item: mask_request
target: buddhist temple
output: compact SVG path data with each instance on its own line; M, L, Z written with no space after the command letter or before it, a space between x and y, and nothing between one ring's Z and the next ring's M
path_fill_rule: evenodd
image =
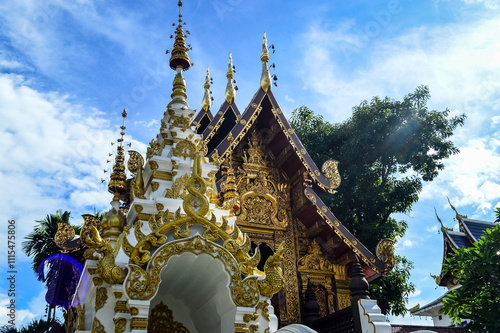
M67 332L281 332L280 328L287 327L286 332L314 332L312 322L351 309L351 301L363 300L351 310L366 317L371 331L386 332L390 328L373 301L367 299L368 282L386 274L395 265L391 240L382 240L374 254L355 238L317 194L325 191L333 195L341 182L337 161L329 160L320 168L316 166L285 117L272 90L272 80L268 68L269 54L265 33L261 46L256 44L255 55L261 58L260 81L255 83L256 92L242 113L236 105L236 88L233 83L234 71L231 54L228 61L227 84L222 105L212 110L209 69L204 83L199 83L206 90L198 112L189 106L184 74L191 66L181 10L183 4L179 0L179 14L175 30L173 47L167 52L173 77L172 92L157 134L150 142L145 155L126 149L123 140L126 111L108 188L113 197L109 211L102 220L92 215L85 215L80 238L74 241L74 235L65 235L60 243L64 253L83 253L83 271L66 314Z
M455 213L455 218L458 223L459 230L455 231L451 228L446 228L436 212L436 216L441 226L440 230L443 236L443 260L440 274L438 276L432 275L438 286L447 288L446 292L441 296L435 300L421 307L419 306L411 311L412 315L432 317L434 326L452 326L452 319L447 315L439 312L443 305L442 300L450 292L460 287L457 281L457 277L444 272L443 266L447 261L447 259L454 255L454 251L463 248L471 247L473 243L478 242L486 230L496 226L496 223L471 219L466 216L459 214L455 207L449 202L450 206ZM467 321L465 319L464 325Z

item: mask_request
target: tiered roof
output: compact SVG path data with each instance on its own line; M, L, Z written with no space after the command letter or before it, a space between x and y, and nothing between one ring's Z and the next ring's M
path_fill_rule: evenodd
M321 170L315 164L291 126L282 111L271 89L271 79L267 64L269 57L266 38L264 33L261 58L263 65L260 86L241 116L234 102L234 98L223 103L220 109L207 127L203 132L203 138L207 146L211 160L225 161L242 145L246 145L248 136L256 131L265 143L271 158L290 182L294 184L299 181L305 181L308 185L303 194L309 200L304 200L299 207L293 207L293 214L306 228L309 234L315 237L336 258L344 257L346 262L350 262L351 258L348 254L351 250L361 257L365 265L365 274L369 277L373 278L382 274L392 267L393 263L390 254L382 254L382 249L389 250L387 241L381 246L379 255L385 258L384 261L369 250L341 223L319 197L317 191L325 190L333 194L340 183L340 177L337 170L338 161L332 160L326 161ZM201 119L205 111L201 110L197 117ZM232 71L230 63L228 74Z

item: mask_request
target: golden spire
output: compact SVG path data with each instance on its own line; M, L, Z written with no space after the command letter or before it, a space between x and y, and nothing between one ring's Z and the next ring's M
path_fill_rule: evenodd
M209 69L207 66L207 72L205 81L204 86L204 91L205 89L204 96L202 102L202 106L203 110L207 111L210 109L211 103L209 90L211 85L210 84Z
M125 160L124 153L123 138L125 133L125 119L127 115L126 108L122 111L123 123L121 127L121 136L118 140L117 153L115 160L115 163L113 167L113 171L110 177L110 181L108 185L108 191L114 194L113 201L117 201L119 196L120 195L125 193L127 189L126 180L124 160Z
M170 107L178 103L177 107L183 108L185 107L190 108L186 100L187 97L186 92L186 84L182 72L189 69L192 64L188 54L189 45L187 45L185 40L186 36L181 26L186 23L182 21L182 16L181 11L182 5L182 1L178 1L179 11L179 18L177 27L175 33L175 39L169 62L171 68L175 70L176 74L173 83L172 93L171 96L172 100L167 107Z
M181 11L182 5L182 1L180 0L178 1L179 11L179 15L178 25L175 32L175 39L169 63L171 68L176 71L180 67L184 71L189 69L191 65L191 61L188 55L188 48L185 41L186 36L182 28L182 24L183 24Z
M232 57L231 52L229 56L228 70L226 76L228 80L225 93L225 99L230 105L234 100L236 92L233 84L234 72L232 61Z
M262 50L262 54L260 58L263 64L262 65L262 71L260 84L263 90L266 92L270 89L271 85L271 78L268 67L267 63L269 60L269 54L267 44L266 33L264 33L263 38Z

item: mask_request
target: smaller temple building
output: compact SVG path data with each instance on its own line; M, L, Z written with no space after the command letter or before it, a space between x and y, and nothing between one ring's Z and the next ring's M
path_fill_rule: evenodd
M443 236L443 265L446 263L447 259L454 255L454 251L463 248L471 247L473 243L478 242L486 230L496 226L496 223L471 219L466 216L459 214L450 201L450 206L455 212L458 223L459 230L455 231L451 228L445 227L436 211L436 216L441 226L441 232ZM411 314L415 316L431 316L435 327L448 327L452 326L452 320L448 315L439 312L443 305L442 300L452 291L461 287L458 283L457 277L445 273L442 266L439 276L430 275L435 279L437 286L446 287L447 291L443 295L426 305L412 310ZM466 318L463 318L463 326L467 322Z

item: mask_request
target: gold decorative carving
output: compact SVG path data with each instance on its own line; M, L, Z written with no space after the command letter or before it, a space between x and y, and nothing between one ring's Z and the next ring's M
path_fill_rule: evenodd
M118 253L124 238L126 237L128 230L123 231L118 238L113 249L108 240L103 240L100 235L98 230L94 227L92 227L92 237L87 237L86 244L90 247L94 248L101 256L97 264L97 272L102 279L108 283L113 284L122 283L127 273L127 269L119 267L115 262L115 259Z
M104 287L98 287L96 291L95 308L96 312L103 308L108 298L107 293L107 289Z
M160 203L158 203L156 204L156 208L158 211L162 211L164 209L164 205Z
M93 277L93 282L95 286L98 286L103 284L103 279L99 277Z
M115 325L115 329L114 332L117 333L121 333L125 332L126 328L126 324L127 322L125 318L121 317L117 318L113 318L113 321Z
M128 152L130 156L127 162L127 168L131 173L135 175L137 173L139 166L143 167L144 163L144 159L142 155L136 151L130 150Z
M170 129L174 128L172 127L177 127L181 128L181 131L185 133L186 129L190 128L190 124L191 120L189 117L185 117L182 113L181 116L173 116L170 121Z
M159 182L153 181L151 184L151 188L153 192L156 192L158 190L159 186Z
M185 173L183 176L176 178L172 185L171 189L167 189L165 197L174 199L179 197L183 198L187 195L187 191L185 187L186 182L189 178L189 174Z
M259 302L259 303L256 308L256 310L261 310L261 313L264 318L268 321L270 321L269 306L270 305L269 302L265 301L263 302Z
M322 171L326 178L328 178L330 181L328 189L329 194L330 193L336 193L335 189L338 188L341 182L341 178L338 170L338 166L339 162L335 160L331 159L325 162L322 167Z
M136 318L132 318L131 325L131 329L134 330L146 330L148 326L148 319L146 318L140 318L134 317Z
M75 236L75 231L74 229L69 223L65 222L57 222L58 228L58 229L54 237L54 242L55 242L57 246L66 251L68 250L67 246L69 241L71 241Z
M258 281L258 285L260 293L264 296L270 298L279 291L280 291L283 285L283 279L281 267L280 267L283 260L284 242L282 242L278 248L275 254L269 257L266 262L264 266L264 271L266 275L265 279Z
M395 260L393 246L394 242L390 239L386 238L387 239L382 239L377 245L376 250L376 254L379 259L384 263L384 268L382 273L384 276L388 274L389 271L393 268L395 264Z
M155 170L159 168L159 166L157 162L155 161L150 160L149 162L151 170Z
M117 313L128 313L130 312L128 308L127 307L127 302L125 301L117 301L115 305L114 311Z
M114 295L116 299L120 299L123 295L123 293L121 292L114 292Z
M304 270L327 271L333 273L333 265L328 260L324 259L319 244L314 240L313 240L308 250L308 253L300 259L299 259L297 263L299 271Z
M138 315L139 311L136 307L131 307L130 309L130 313L133 317L134 316Z
M315 206L316 204L316 197L306 189L305 191L304 189L304 193L307 199L313 203Z
M170 257L187 252L196 254L205 253L222 262L226 270L231 277L229 286L234 303L239 306L255 306L260 298L257 286L257 277L253 276L242 279L242 274L247 275L253 274L255 261L249 256L250 240L246 235L242 234L238 227L227 230L227 221L217 225L214 214L210 221L206 217L209 207L208 201L204 194L207 186L201 175L201 156L197 154L194 161L192 174L186 183L186 188L189 192L183 200L183 208L187 215L183 216L177 211L173 220L155 230L138 242L132 252L129 266L131 271L124 284L128 296L132 299L139 299L143 300L150 299L157 291L160 280L159 275L161 270L167 263ZM166 244L166 233L193 222L198 223L216 232L223 242L223 246L207 241L198 235L190 238L173 241ZM153 256L150 251L152 247L156 248ZM146 270L140 267L149 262Z
M75 328L77 330L85 330L85 304L79 304L77 307L77 315L76 319Z
M148 328L148 333L189 333L188 329L180 322L174 320L172 311L162 301L154 307L151 311Z
M189 158L194 159L194 156L197 150L197 149L194 143L188 139L184 139L184 140L178 142L175 147L172 148L171 152L171 156L182 157L185 159L189 157Z
M106 333L105 330L104 326L101 323L97 318L94 318L93 322L92 327L91 333Z
M137 213L141 213L143 210L143 206L138 204L135 204L134 207Z

